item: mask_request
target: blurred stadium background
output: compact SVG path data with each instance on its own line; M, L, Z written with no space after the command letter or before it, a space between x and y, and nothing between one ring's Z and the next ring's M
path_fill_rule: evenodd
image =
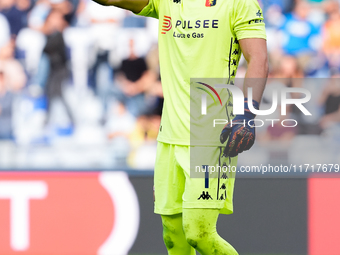
M119 8L101 6L89 0L0 0L0 254L119 254L166 254L161 235L161 223L158 216L153 215L152 179L157 137L163 101L158 61L157 33L158 21L136 16ZM270 90L276 87L304 87L311 91L312 97L309 108L314 115L306 119L292 107L287 116L298 120L298 127L290 129L267 125L258 129L256 148L240 157L240 164L309 164L340 163L340 0L259 0L263 9L267 30L270 67L270 78L262 105L271 104ZM304 175L297 178L283 178L255 179L241 178L237 181L235 197L235 215L220 218L219 231L243 254L285 254L340 255L340 245L336 238L340 235L339 205L340 183L337 179L308 178ZM242 60L237 74L238 78L244 78L246 63ZM105 189L112 199L99 204L98 200ZM115 179L112 193L106 183ZM123 203L118 197L130 197L130 203ZM126 182L127 190L122 192L121 184ZM46 204L38 204L50 197L51 201ZM113 219L121 219L120 228L118 222Z

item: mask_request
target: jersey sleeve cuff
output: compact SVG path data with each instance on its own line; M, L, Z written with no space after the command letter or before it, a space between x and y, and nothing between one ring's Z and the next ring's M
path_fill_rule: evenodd
M149 0L148 4L138 13L133 13L140 16L141 16L157 18L158 20L158 16L159 15L155 14L153 6L153 0Z
M243 39L256 38L265 39L266 41L267 37L265 32L259 32L258 30L254 30L250 31L248 30L246 31L241 31L238 33L237 34L237 39L239 40Z

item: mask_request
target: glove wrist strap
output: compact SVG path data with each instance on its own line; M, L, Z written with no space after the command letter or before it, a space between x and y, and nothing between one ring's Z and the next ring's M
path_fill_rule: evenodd
M249 110L248 103L248 98L245 98L244 103L244 117L250 120L251 119L253 119L257 116ZM253 107L258 110L259 110L259 103L257 101L253 100L252 101Z

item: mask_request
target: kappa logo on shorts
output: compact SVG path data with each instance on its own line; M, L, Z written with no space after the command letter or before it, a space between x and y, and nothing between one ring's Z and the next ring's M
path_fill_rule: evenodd
M226 195L225 197L223 193L219 199L220 200L226 200Z
M209 193L207 190L207 192L203 191L199 198L196 200L200 200L202 198L204 200L209 200L209 199L213 200L213 199Z
M224 171L221 177L221 179L228 179L228 177L226 173ZM222 166L223 168L228 166L227 165L225 162L224 162ZM226 189L225 184L223 184L221 188L222 189Z
M223 173L221 177L223 179L228 179L228 177L226 173Z
M226 186L224 182L220 188L221 191L221 189L224 190L224 194L220 194L222 195L217 199L220 200L226 200L227 197Z

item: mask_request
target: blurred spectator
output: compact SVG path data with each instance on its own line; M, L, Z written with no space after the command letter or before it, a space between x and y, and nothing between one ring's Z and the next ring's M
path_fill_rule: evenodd
M32 28L38 30L44 29L43 28L46 20L51 10L59 12L63 17L66 23L70 24L76 21L75 15L76 15L77 8L79 4L79 0L38 0L34 6L29 16L28 25Z
M37 30L41 30L43 27L46 19L49 13L51 8L50 3L48 0L40 0L36 2L31 12L30 13L28 20L28 26L33 29Z
M285 13L290 12L292 9L294 5L294 0L264 0L260 1L263 3L263 10L266 12L268 8L272 7L277 8L278 8L280 12Z
M110 54L117 47L117 38L119 34L121 23L125 15L125 10L109 6L109 7L100 5L92 1L88 1L86 7L85 12L90 22L89 32L93 41L93 52L94 62L90 70L89 84L94 90L98 94L102 97L108 93L109 88L113 82L113 69L109 63L108 59Z
M284 36L283 43L282 47L285 53L291 55L297 56L303 54L310 54L318 49L319 45L317 41L317 37L319 34L319 30L312 22L307 19L310 13L311 9L310 4L303 0L296 0L293 12L286 15L286 20L282 26L281 30Z
M133 150L129 156L128 161L129 166L136 169L152 169L155 160L156 154L156 140L158 132L160 125L160 117L156 115L143 115L138 118L135 128L133 132L130 137L131 137L131 142L133 146Z
M303 82L302 78L304 78L304 73L302 68L298 61L298 59L292 56L287 55L283 55L279 60L275 60L278 62L273 62L273 67L270 74L270 77L275 78L283 85L287 87L301 87ZM271 91L270 86L270 84L268 90ZM293 94L292 97L296 97Z
M45 88L47 100L47 109L48 113L46 122L49 122L51 107L53 100L58 99L62 102L66 110L68 116L70 120L71 124L73 124L73 117L70 109L63 95L63 86L66 80L69 76L69 72L67 68L66 46L65 45L62 32L67 25L62 13L53 9L48 16L45 24L43 30L46 33L47 41L43 52L47 57L47 64L49 64L49 73Z
M134 128L136 121L134 117L127 110L125 106L123 101L118 101L120 102L114 103L109 113L108 119L106 125L107 134L109 141L110 139L111 154L113 158L114 164L122 166L126 164L126 159L131 149L130 140L130 136Z
M311 79L307 79L304 74L304 70L308 71L310 66L309 57L301 56L298 58L291 56L283 56L277 64L277 69L275 73L270 76L280 79L274 79L283 85L283 86L295 88L304 88L308 90L311 94L317 93L319 89L320 79L318 84L313 83ZM315 109L316 102L313 101L314 96L309 102L307 109L311 112L313 112L313 118L309 117L311 116L306 117L296 105L292 105L290 109L290 114L292 118L296 120L299 124L294 131L298 134L320 134L321 130L317 122L318 117L317 111L319 110ZM289 96L291 98L300 98L305 96L301 93L290 93ZM264 99L266 98L266 94L271 91L271 84L266 89L267 92L264 93Z
M134 15L134 14L128 11L125 11L126 15L123 20L122 25L123 28L145 28L146 26L146 18L141 16Z
M323 27L323 51L326 56L331 70L338 71L340 70L340 13L340 7L338 2L330 0L332 1L327 2L325 6L326 13L327 13L329 18Z
M10 30L8 22L5 16L3 16L0 12L0 48L6 44L10 39Z
M3 71L0 68L0 139L11 139L12 137L12 107L14 99L14 95L6 88L5 79Z
M331 77L334 79L330 79L329 82L322 92L322 93L319 99L319 104L323 106L324 108L324 115L320 121L321 126L324 130L325 129L336 123L340 123L340 75L338 75Z
M136 57L134 46L135 42L131 38L129 44L130 48L130 54L128 58L123 60L121 66L119 70L119 74L117 78L119 86L121 93L117 96L124 98L127 102L127 107L130 112L135 116L139 116L146 113L147 109L145 103L145 92L148 87L155 82L155 77L148 69L145 59L142 57Z
M323 130L322 134L324 135L322 137L326 143L327 141L327 146L331 151L331 155L333 154L334 159L337 160L334 162L339 162L340 137L340 79L340 75L334 75L332 79L329 79L329 82L324 89L318 102L324 107L324 114L319 123Z
M159 56L158 47L156 46L152 47L146 57L147 66L148 66L150 74L150 77L154 76L153 77L150 82L146 89L145 94L146 95L145 99L147 108L148 108L147 113L149 115L154 115L161 116L163 107L164 99L161 81L159 66Z
M4 73L4 77L7 89L14 92L18 92L19 91L25 86L26 82L26 76L24 72L23 68L19 62L14 58L14 43L11 39L6 45L1 48L0 49L0 63L1 69Z
M107 134L108 132L108 138L109 140L113 140L118 137L124 137L128 139L129 138L129 134L133 131L133 127L135 123L135 119L127 110L123 101L117 101L119 102L113 104L112 108L109 114L108 120L106 124Z
M14 45L12 41L9 41L4 47L0 48L0 139L11 139L13 130L12 124L13 112L14 93L20 91L26 83L26 78L22 67L18 61L13 58L14 54Z
M272 66L270 75L271 77L280 78L286 80L290 79L288 84L285 85L290 86L291 86L292 79L297 78L302 78L304 77L304 73L302 68L298 61L298 59L292 56L288 55L285 55L281 56L271 56L271 61L273 65Z
M267 127L267 131L263 138L262 136L263 141L278 141L285 142L287 143L293 139L297 132L297 131L296 127L285 127L280 123L284 120L287 119L287 116L281 115L282 114L277 114L279 119L275 121L274 124L271 124ZM288 123L288 122L284 124L287 125L294 125L294 123ZM280 107L278 107L277 111L279 112L281 111ZM289 109L287 109L287 113L289 118Z
M160 126L160 120L159 116L155 115L142 115L137 119L137 123L131 136L131 140L135 148L139 147L140 146L145 142L150 141L155 141L157 137L159 128Z
M62 14L63 14L65 21L70 25L74 21L76 12L79 4L79 0L49 0L51 5L51 8L54 10L58 11Z
M31 0L2 0L0 6L1 13L6 17L10 25L10 29L12 37L16 37L21 29L25 27L27 27L27 19L28 13L31 7Z

